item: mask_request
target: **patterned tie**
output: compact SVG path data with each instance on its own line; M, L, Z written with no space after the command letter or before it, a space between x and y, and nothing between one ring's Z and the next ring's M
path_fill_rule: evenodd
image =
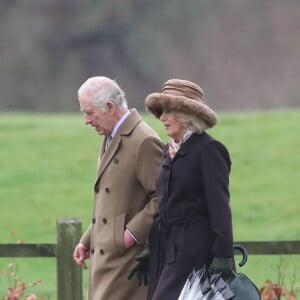
M112 138L112 136L111 135L107 135L106 138L105 151L107 150L111 142Z

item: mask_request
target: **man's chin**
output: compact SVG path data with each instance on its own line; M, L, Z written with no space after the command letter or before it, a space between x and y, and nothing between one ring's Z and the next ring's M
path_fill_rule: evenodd
M98 129L95 127L95 131L100 135L105 135L105 134L102 130Z

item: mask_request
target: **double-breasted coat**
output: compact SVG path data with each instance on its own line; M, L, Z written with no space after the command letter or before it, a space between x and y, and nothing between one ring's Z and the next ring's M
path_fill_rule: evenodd
M214 257L233 257L233 242L231 210L229 204L229 176L231 165L229 153L223 144L216 140L205 132L198 134L192 134L181 146L172 161L168 153L168 146L165 147L162 161L156 182L156 189L159 205L159 213L152 226L150 234L150 282L148 299L155 300L172 300L177 299L186 280L193 268L198 269L204 265L208 266Z
M157 211L157 200L155 190L155 179L162 154L163 145L158 136L141 118L134 108L118 129L108 149L104 152L105 138L103 142L99 157L96 181L94 187L94 200L92 223L82 237L80 241L90 248L89 294L88 300L128 300L141 300L146 298L147 291L145 287L139 287L136 280L128 280L127 275L134 264L136 255L140 254L143 249L143 245L147 239L153 220L153 216ZM124 243L123 236L125 228L128 228L140 244L126 249Z

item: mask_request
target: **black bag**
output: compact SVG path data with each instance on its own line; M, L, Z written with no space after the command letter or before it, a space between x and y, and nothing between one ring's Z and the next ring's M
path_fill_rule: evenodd
M231 299L238 300L260 300L261 298L260 292L253 282L244 274L242 273L238 273L233 275L235 276L227 282L230 288L234 295L235 296Z
M238 300L260 300L261 296L259 291L255 284L244 274L242 273L234 273L233 276L228 282L230 288L234 294L235 295L233 299ZM248 257L247 251L243 246L239 245L234 245L234 249L239 250L242 254L242 260L239 264L240 267L244 265L247 261L247 257Z

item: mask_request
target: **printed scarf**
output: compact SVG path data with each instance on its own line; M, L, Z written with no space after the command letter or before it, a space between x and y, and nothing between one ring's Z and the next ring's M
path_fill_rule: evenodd
M180 148L180 146L194 133L190 130L186 130L183 135L183 139L178 143L177 144L173 138L170 138L169 142L169 146L168 148L171 159L173 159L175 155L178 151Z

